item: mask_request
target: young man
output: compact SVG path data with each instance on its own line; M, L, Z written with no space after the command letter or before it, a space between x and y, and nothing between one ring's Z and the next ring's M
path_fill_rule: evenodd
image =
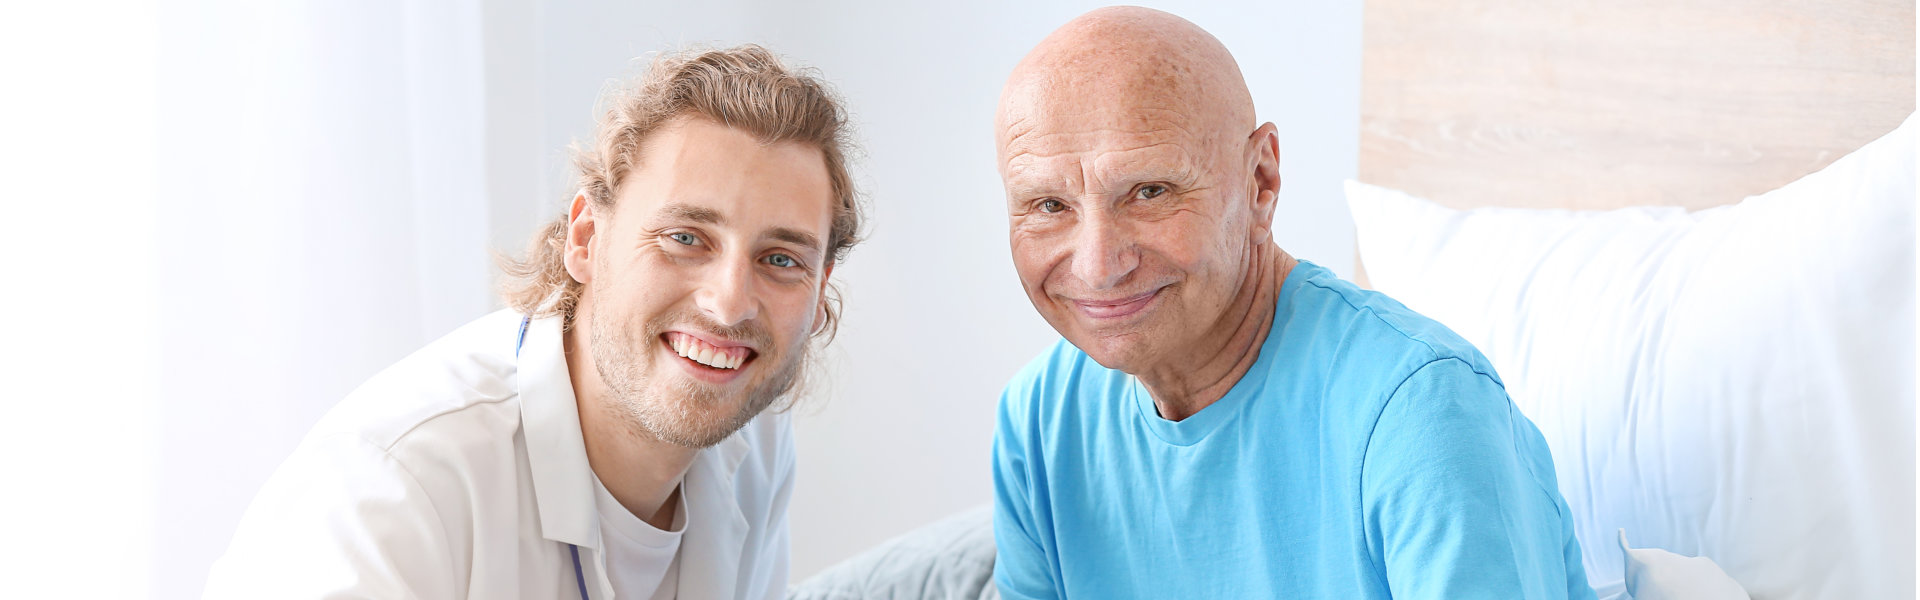
M788 582L787 511L794 463L789 419L772 406L794 387L812 342L831 330L837 315L827 282L834 266L854 244L860 216L845 165L845 111L818 80L790 71L762 47L661 56L635 85L610 101L593 146L577 153L580 187L566 214L539 233L527 261L507 268L519 280L508 309L469 324L379 374L329 413L261 491L209 580L208 597L546 598L779 598Z

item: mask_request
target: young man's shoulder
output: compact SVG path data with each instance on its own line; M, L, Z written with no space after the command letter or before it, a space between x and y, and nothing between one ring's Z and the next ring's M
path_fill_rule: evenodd
M316 426L309 437L348 435L388 452L411 437L454 435L458 439L491 439L510 436L519 426L518 385L516 376L515 343L521 316L509 311L500 311L477 319L432 342L373 376L336 405Z

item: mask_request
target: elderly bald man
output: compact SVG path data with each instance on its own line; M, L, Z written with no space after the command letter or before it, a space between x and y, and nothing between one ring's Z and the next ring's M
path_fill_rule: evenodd
M996 121L999 163L1007 194L1012 252L1021 282L1037 311L1065 338L1015 376L1001 398L994 451L996 583L1006 598L1593 598L1544 439L1511 403L1488 359L1447 329L1381 294L1358 288L1318 265L1291 257L1270 237L1280 183L1277 129L1255 121L1252 101L1234 59L1213 36L1176 16L1141 8L1109 8L1080 16L1049 36L1016 67L1003 92Z

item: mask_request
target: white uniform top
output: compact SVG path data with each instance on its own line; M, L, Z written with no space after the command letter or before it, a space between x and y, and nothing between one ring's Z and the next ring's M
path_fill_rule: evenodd
M534 319L516 358L521 316L504 310L472 322L378 374L328 413L266 484L247 511L226 554L212 567L207 598L577 598L579 594L570 547L577 546L585 587L593 599L613 599L594 489L564 355L559 318ZM688 517L679 550L678 593L684 599L779 598L784 593L790 566L786 511L793 485L794 456L790 420L786 414L762 414L722 443L698 453L682 483Z

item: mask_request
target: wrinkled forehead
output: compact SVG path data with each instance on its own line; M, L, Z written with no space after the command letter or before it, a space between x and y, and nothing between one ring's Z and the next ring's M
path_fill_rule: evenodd
M1006 140L1001 147L1000 171L1009 189L1078 182L1081 177L1112 178L1137 170L1192 171L1202 168L1219 146L1201 136L1193 135L1195 129L1184 115L1164 110L1124 110L1120 111L1070 112L1030 116L1008 123Z
M1122 175L1124 171L1142 169L1169 171L1163 176L1206 169L1230 153L1231 141L1248 133L1231 125L1232 118L1196 100L1192 89L1149 73L1142 77L1057 77L1050 81L1010 85L1003 99L997 123L999 169L1009 189L1059 183L1055 179L1085 176Z
M996 116L996 138L1003 161L1019 148L1049 134L1100 131L1115 137L1144 136L1165 143L1182 143L1194 148L1245 135L1253 130L1251 107L1237 72L1195 63L1200 57L1158 44L1126 44L1115 46L1082 46L1062 49L1042 45L1016 68L1004 87Z

